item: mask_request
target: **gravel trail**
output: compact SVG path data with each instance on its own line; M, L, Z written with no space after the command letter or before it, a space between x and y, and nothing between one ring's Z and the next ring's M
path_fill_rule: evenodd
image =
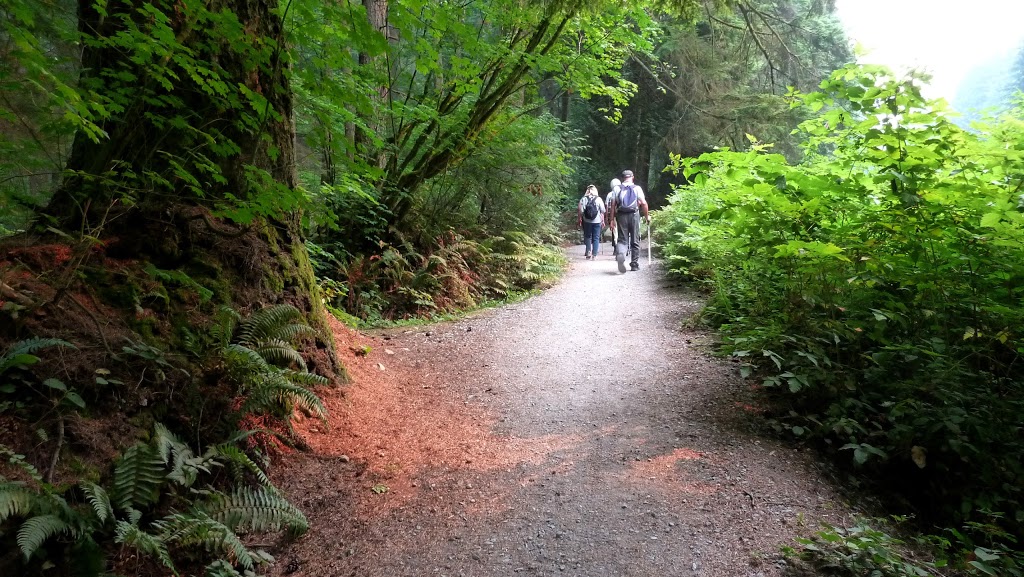
M838 522L851 513L811 455L752 432L758 409L734 365L708 355L710 334L685 328L684 321L701 307L698 297L666 279L658 263L620 275L610 254L584 261L581 246L569 249L571 268L559 284L529 300L452 323L384 332L367 338L339 330L339 339L350 343L344 351L356 382L326 398L333 417L330 430L310 421L300 427L313 452L290 455L274 475L286 493L308 512L312 528L301 540L278 552L274 575L442 576L779 576L787 571L778 549L825 521Z

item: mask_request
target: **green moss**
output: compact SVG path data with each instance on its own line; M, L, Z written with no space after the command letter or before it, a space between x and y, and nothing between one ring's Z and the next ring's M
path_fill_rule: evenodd
M291 247L291 255L296 268L297 284L310 299L309 325L319 332L328 348L329 354L336 367L337 375L340 382L346 383L350 382L350 377L345 368L335 354L336 344L327 320L327 314L308 252L304 244L298 240L294 240Z
M228 304L232 302L232 282L219 263L200 258L193 258L186 267L186 272L214 294L210 302Z
M83 271L85 284L94 288L100 301L123 310L133 310L140 300L141 289L130 275L113 273L109 270L101 267L89 267Z
M100 471L91 467L77 456L73 455L65 458L64 462L69 472L82 481L99 483L101 479Z
M152 414L148 411L143 411L131 416L128 420L129 424L135 427L141 432L140 439L148 441L156 421Z
M264 264L262 268L263 272L262 282L267 290L273 294L278 295L284 292L285 286L285 278L279 271L275 270L268 264Z
M265 222L260 225L260 236L266 240L270 248L271 253L276 254L280 253L279 238L279 234L275 229Z

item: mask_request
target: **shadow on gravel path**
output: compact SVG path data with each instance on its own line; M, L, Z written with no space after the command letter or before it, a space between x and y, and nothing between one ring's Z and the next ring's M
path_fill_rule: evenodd
M588 577L739 576L782 575L786 567L777 550L825 520L836 522L850 514L811 457L771 439L756 437L746 425L758 411L733 366L707 354L709 334L682 328L684 320L700 308L699 299L668 281L657 264L620 275L609 254L588 262L579 246L571 250L572 268L557 286L530 300L449 324L393 331L367 337L337 328L355 384L326 396L333 420L330 431L311 421L299 426L313 452L288 456L274 474L275 481L310 516L311 532L279 553L272 575L347 576L481 576L527 575Z

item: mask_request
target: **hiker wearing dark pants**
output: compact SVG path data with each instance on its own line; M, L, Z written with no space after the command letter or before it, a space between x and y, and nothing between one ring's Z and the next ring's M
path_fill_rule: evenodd
M578 205L578 220L584 231L585 259L596 258L598 254L602 224L606 210L605 206L598 194L597 188L593 185L589 185Z
M606 228L610 231L611 237L611 242L613 249L613 255L617 254L617 241L618 237L617 230L618 229L613 208L616 196L622 182L616 178L611 180L610 185L610 190L607 195L605 201L605 205L607 208L605 223Z
M635 271L639 270L640 241L640 217L649 222L648 207L642 188L633 182L633 174L631 170L625 170L622 174L623 179L618 193L615 198L614 210L618 229L618 242L615 253L619 271L626 272L625 261L627 246L629 251L630 263L630 270Z

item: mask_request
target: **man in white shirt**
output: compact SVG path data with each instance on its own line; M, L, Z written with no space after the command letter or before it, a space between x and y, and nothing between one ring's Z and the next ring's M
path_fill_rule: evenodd
M626 273L625 261L627 245L630 253L630 270L639 271L640 239L640 217L649 222L648 208L643 189L638 185L634 183L632 170L625 170L622 174L622 181L619 191L615 196L613 206L608 209L614 213L618 227L618 240L616 250L616 258L620 273Z
M608 209L606 214L605 225L610 232L611 236L611 241L613 248L613 255L617 253L617 225L615 220L615 216L611 208L614 204L614 200L621 186L621 181L617 178L613 178L610 183L610 189L605 200L605 205Z

